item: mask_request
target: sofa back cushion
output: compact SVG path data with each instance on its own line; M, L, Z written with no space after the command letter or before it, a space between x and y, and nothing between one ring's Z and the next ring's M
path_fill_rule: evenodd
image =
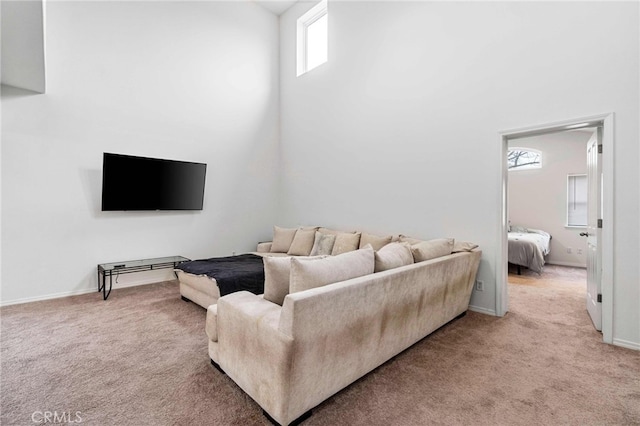
M383 271L407 265L414 263L414 259L412 253L410 244L406 242L394 242L386 245L376 252L375 253L375 272Z
M306 290L374 273L375 262L374 249L370 246L367 247L354 251L334 256L323 258L291 258L291 267L289 287L289 292L292 293Z
M411 246L411 249L415 263L451 254L454 246L454 238L442 238L440 239L435 239L422 242Z

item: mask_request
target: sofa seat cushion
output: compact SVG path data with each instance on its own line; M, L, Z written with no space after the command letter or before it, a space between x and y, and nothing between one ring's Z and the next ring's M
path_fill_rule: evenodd
M354 251L334 256L323 258L291 258L291 266L289 292L293 293L370 274L374 272L375 262L374 249L370 246Z
M375 253L375 272L379 272L407 265L414 263L414 259L412 253L410 244L405 242L392 242L394 243L387 244Z
M261 252L249 252L249 254L253 254L264 258L267 257L291 257L286 253L277 253L267 252L269 253Z

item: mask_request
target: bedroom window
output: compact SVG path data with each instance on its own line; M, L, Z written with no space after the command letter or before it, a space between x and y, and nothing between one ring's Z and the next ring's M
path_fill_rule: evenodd
M297 77L313 69L327 61L328 53L328 23L327 0L320 1L320 2L297 20Z
M567 186L567 227L587 227L587 174L577 174L575 175L568 175Z
M509 148L507 156L509 170L517 170L536 169L541 168L542 156L540 151L533 149L512 147L514 148Z

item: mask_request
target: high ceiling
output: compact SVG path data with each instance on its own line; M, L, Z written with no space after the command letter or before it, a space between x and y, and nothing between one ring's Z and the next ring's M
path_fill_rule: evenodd
M253 0L258 4L269 11L276 15L280 15L298 1L296 0Z

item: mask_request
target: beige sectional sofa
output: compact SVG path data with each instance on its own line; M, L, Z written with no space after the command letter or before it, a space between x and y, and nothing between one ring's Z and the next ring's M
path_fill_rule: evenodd
M473 244L459 244L455 249L452 238L423 242L403 237L398 241L384 244L375 251L370 241L363 247L330 256L322 255L307 257L265 258L265 294L257 295L243 291L226 295L207 308L206 330L209 340L209 354L213 363L220 368L263 408L266 414L281 425L288 425L309 413L312 408L445 324L466 312L482 253Z

